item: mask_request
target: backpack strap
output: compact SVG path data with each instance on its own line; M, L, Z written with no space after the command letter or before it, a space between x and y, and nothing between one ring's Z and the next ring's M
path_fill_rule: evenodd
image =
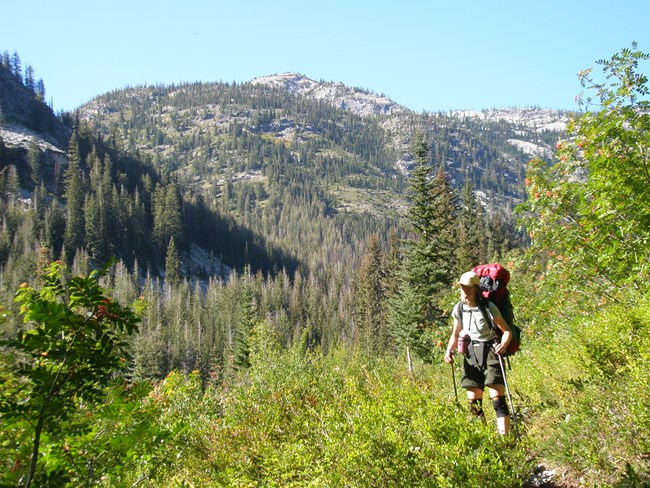
M454 307L454 311L457 309L462 321L463 305L461 300L460 299Z
M481 300L479 303L479 308L484 318L489 324L491 329L494 330L497 336L497 341L500 340L502 333L500 329L498 329L492 320L490 314L486 309L486 304L489 308L489 302L485 302ZM507 369L511 370L509 358L509 354L507 351L504 357L507 365Z
M497 335L500 335L500 332L493 322L491 315L487 309L489 306L489 302L484 300L479 300L478 307L484 319L491 329L497 333Z

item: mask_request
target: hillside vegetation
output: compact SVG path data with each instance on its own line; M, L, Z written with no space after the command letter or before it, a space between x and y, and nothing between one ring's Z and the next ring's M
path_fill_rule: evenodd
M263 83L240 86L224 84L133 89L105 95L65 120L71 131L67 165L56 180L39 171L36 148L21 154L3 145L14 162L3 177L2 300L0 480L4 486L599 486L637 487L650 485L649 296L644 285L649 278L650 122L647 82L638 65L650 58L634 45L599 63L604 73L582 72L584 114L573 118L566 133L543 133L555 146L555 158L531 160L526 176L494 139L515 148L512 122L493 122L504 130L475 139L463 129L483 122L476 118L399 112L365 116ZM517 321L524 331L522 351L512 358L508 376L519 435L498 436L489 408L486 423L473 421L457 383L461 371L442 362L452 307L459 297L452 285L462 271L490 259L508 266ZM213 251L201 272L187 258L190 249ZM515 232L509 212L517 201L516 211L525 232ZM475 163L491 150L498 154L489 167ZM407 119L419 119L404 135L394 129ZM373 196L360 210L359 194ZM453 126L450 138L436 138Z

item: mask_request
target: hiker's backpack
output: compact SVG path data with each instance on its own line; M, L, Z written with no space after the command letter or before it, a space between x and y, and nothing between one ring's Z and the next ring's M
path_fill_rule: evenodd
M475 267L471 270L480 277L480 287L483 300L493 302L499 309L504 319L511 329L512 335L511 339L507 347L507 355L512 355L520 350L521 338L521 330L515 323L513 309L510 299L510 294L507 286L510 279L510 273L506 268L496 262L492 264L483 264ZM500 329L492 324L492 326L499 337L502 335Z

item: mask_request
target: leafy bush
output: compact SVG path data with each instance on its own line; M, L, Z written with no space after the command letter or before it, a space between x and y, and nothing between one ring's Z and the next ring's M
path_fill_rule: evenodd
M643 456L650 448L650 401L647 394L650 384L647 369L650 341L650 326L647 310L650 305L650 297L634 292L621 293L620 302L602 306L599 313L590 313L564 323L559 317L551 321L557 330L553 336L547 336L546 340L533 342L517 361L513 382L517 387L526 416L531 444L535 444L538 456L553 464L571 467L576 475L594 482L614 482L617 478L625 476L627 462L634 471L647 472Z
M72 452L65 439L83 434L90 424L83 426L71 421L80 410L85 410L101 401L114 373L124 369L127 362L127 337L137 329L138 320L131 310L108 297L99 282L109 267L69 279L65 274L65 267L58 261L44 268L39 278L43 285L36 288L24 282L19 288L15 301L19 304L25 327L16 337L5 341L3 373L8 378L0 390L0 415L9 435L1 447L12 466L8 473L9 480L23 478L27 488L35 480L42 486L50 485L64 486L70 474L86 463L84 453ZM39 458L43 467L37 472Z
M309 353L298 346L283 352L274 347L263 324L257 331L257 337L264 336L251 350L251 367L232 383L189 396L194 401L172 401L168 387L157 390L165 403L174 402L173 414L159 417L160 423L183 422L189 427L183 432L194 440L183 439L183 453L151 482L153 486L180 486L184 483L200 486L433 486L459 486L470 482L479 486L519 486L530 470L523 446L513 447L510 439L498 436L493 426L470 421L466 410L454 407L450 379L435 367L420 366L420 374L410 375L393 359L372 359L337 351L325 356L315 351ZM195 380L174 375L175 392L188 389Z

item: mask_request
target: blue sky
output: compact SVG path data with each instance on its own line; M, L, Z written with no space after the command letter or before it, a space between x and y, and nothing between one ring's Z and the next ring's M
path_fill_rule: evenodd
M127 86L203 81L245 82L258 76L294 71L317 80L334 81L380 93L413 110L438 111L520 106L575 109L574 96L581 92L577 74L582 69L594 66L597 59L607 58L636 41L643 52L650 52L650 3L646 0L619 0L615 2L557 0L533 1L413 0L381 1L186 0L182 2L139 0L35 0L4 0L1 5L0 51L18 52L25 67L28 63L45 82L46 96L56 111L73 109L100 94Z

